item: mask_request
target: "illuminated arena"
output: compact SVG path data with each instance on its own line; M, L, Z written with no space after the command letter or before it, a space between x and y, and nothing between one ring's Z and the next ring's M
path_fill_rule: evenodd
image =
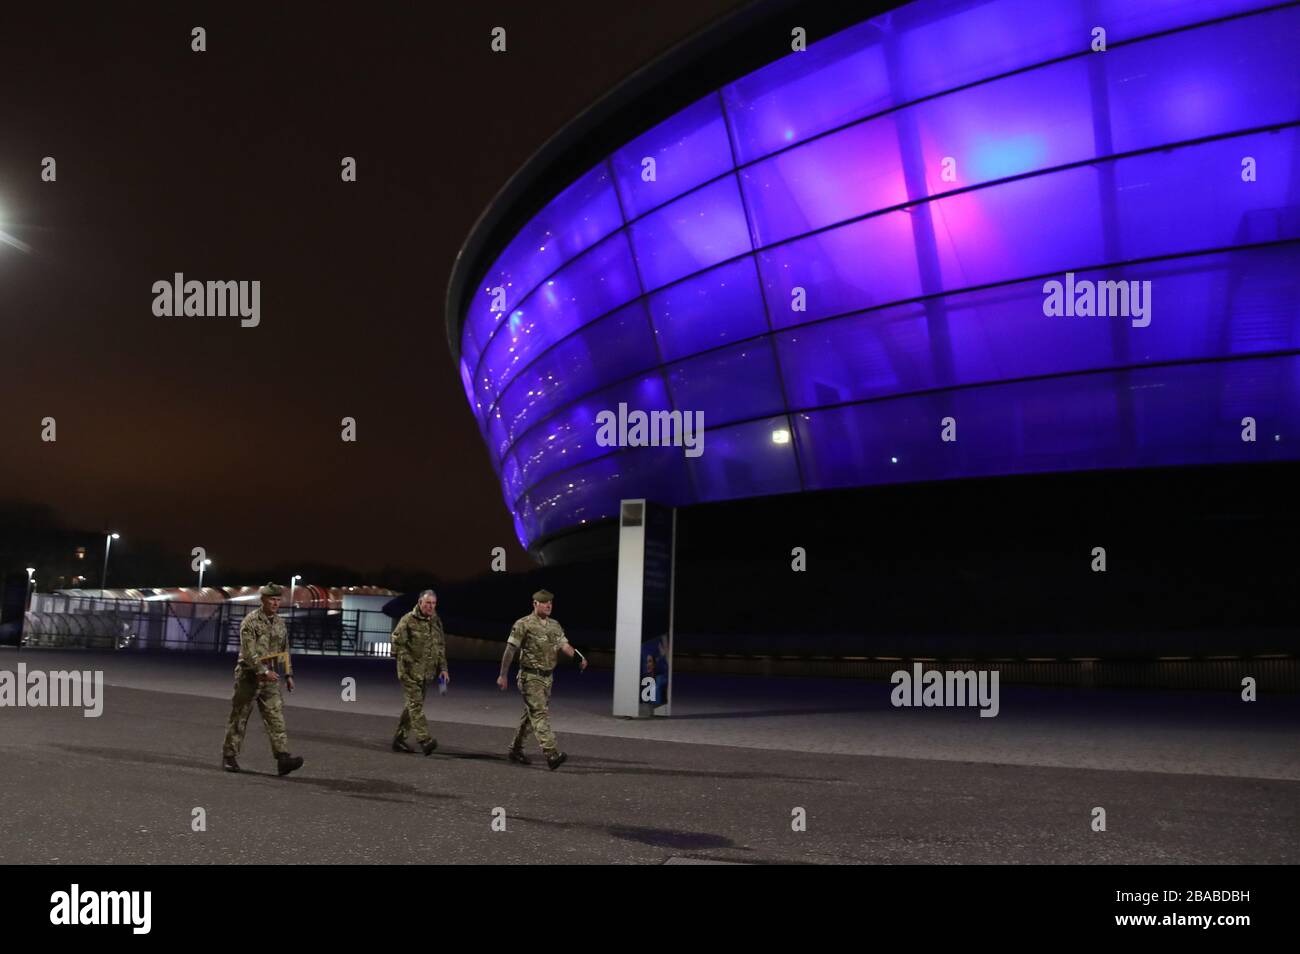
M776 23L798 43L781 5L768 4L722 39L700 35L619 86L526 163L481 219L458 260L448 297L448 339L521 541L536 552L550 539L613 518L621 498L645 496L673 506L890 483L1049 472L1273 461L1300 457L1293 425L1300 407L1300 79L1293 65L1300 9L1241 1L1123 4L920 1L853 23L807 28L807 50L765 53L753 37ZM691 457L680 447L607 447L597 440L597 415L620 408L703 414L703 453Z

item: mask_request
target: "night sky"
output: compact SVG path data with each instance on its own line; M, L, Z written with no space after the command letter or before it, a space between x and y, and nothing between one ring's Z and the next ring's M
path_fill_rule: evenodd
M585 2L560 3L184 4L26 5L0 13L0 230L31 249L0 243L0 500L46 503L70 526L113 530L181 553L201 544L218 565L256 566L295 560L340 564L364 572L395 564L456 580L486 571L493 546L506 546L512 570L527 567L447 349L442 305L453 260L473 223L507 179L543 141L626 75L735 5L735 0L657 0L652 4ZM236 318L155 318L151 286L176 272L197 280L261 281L261 325L245 329ZM507 29L508 53L491 53L490 31ZM358 182L340 181L342 157L356 157ZM344 416L357 419L357 443L339 439ZM190 30L207 29L207 53L192 52ZM57 442L41 441L41 419L57 419ZM57 160L57 182L39 179L46 155Z

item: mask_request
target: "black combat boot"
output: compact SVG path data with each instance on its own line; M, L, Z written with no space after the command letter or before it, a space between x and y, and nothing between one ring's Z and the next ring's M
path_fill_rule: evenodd
M507 751L507 757L510 761L525 765L530 764L531 760L523 753L521 749L512 747Z
M297 756L293 756L287 753L281 753L276 755L278 775L282 776L286 775L300 768L304 763L303 757Z
M420 743L424 755L427 756L437 749L437 740L432 738L427 742Z
M392 750L396 752L412 753L415 751L406 742L403 736L399 735L394 737L392 744Z
M237 773L241 771L240 767L234 755L224 755L222 765L224 770L228 772Z
M561 751L556 753L556 755L547 757L547 763L550 770L554 770L560 767L567 759L567 754Z

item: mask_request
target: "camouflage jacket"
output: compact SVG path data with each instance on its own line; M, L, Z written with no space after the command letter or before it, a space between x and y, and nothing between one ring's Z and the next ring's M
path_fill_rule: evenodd
M558 650L568 642L559 623L552 618L544 619L533 613L515 621L508 638L509 643L519 648L519 665L549 673L554 667Z
M283 619L278 615L268 616L261 608L245 616L240 628L240 651L235 670L237 676L249 673L266 673L270 667L258 661L260 657L288 650L287 629Z
M432 616L425 616L417 606L401 618L392 635L392 654L397 658L399 665L430 676L447 669L444 628L436 610Z

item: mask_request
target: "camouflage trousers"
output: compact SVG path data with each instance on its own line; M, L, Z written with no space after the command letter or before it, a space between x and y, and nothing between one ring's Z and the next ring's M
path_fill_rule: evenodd
M518 676L518 684L524 703L524 711L511 748L521 751L530 731L536 738L544 754L549 758L558 752L557 740L550 726L548 708L553 679L552 675L542 676L521 672Z
M423 708L427 685L424 673L416 667L404 663L399 659L397 668L399 681L402 688L404 703L396 733L397 738L404 739L408 731L413 729L417 740L422 743L427 742L432 738Z
M244 740L247 724L255 702L270 739L273 754L288 754L288 743L279 683L266 682L259 684L255 673L249 672L237 675L235 679L232 706L223 747L223 756L237 756Z

